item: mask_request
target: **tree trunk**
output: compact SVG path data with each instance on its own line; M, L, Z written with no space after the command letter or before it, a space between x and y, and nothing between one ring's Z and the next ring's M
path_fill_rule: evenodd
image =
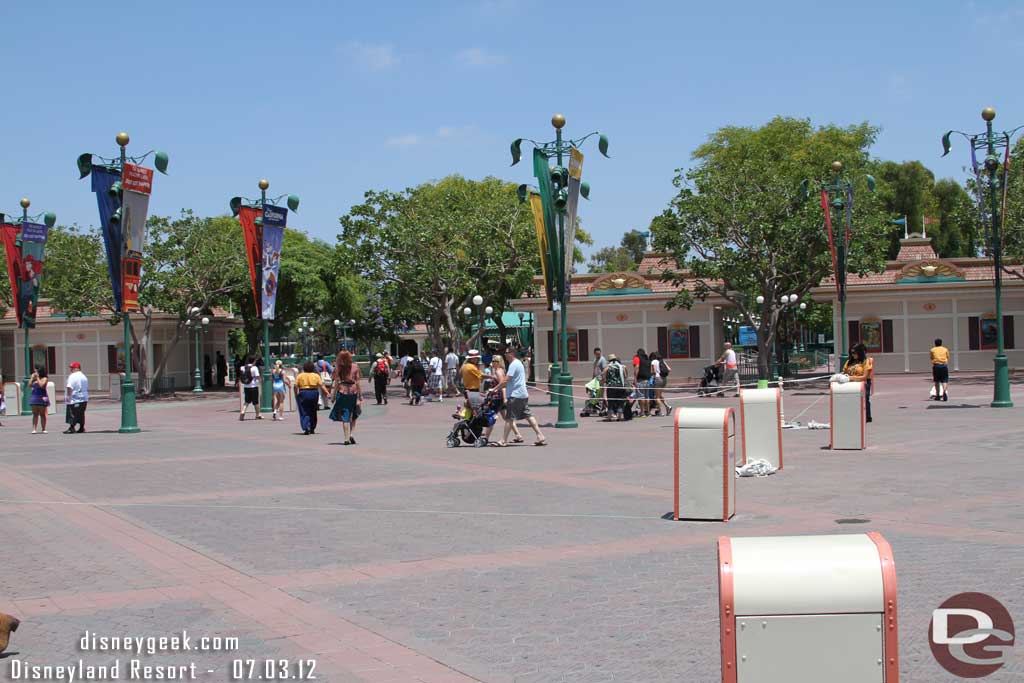
M162 375L166 367L166 365L178 343L180 340L183 327L183 323L179 322L175 327L175 334L167 348L165 350L163 356L153 373L151 388L157 385L159 379Z

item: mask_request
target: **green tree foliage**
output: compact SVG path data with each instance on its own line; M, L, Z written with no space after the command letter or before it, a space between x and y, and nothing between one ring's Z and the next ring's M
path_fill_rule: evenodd
M838 159L845 164L847 177L856 180L855 236L849 257L851 270L863 273L883 266L889 221L879 201L867 188L863 178L870 165L868 153L878 129L866 123L845 127L813 127L809 120L777 117L760 128L724 127L693 153L694 165L687 171L678 170L673 184L680 190L667 211L652 222L655 247L670 254L666 278L683 287L671 305L690 306L694 297L702 299L714 293L728 300L749 325L757 326L761 376L767 376L769 352L777 331L781 295L795 293L802 298L833 271L822 211L816 196L804 201L797 189L803 179L827 176L831 162ZM764 305L755 304L756 295L764 296Z
M982 239L978 229L978 215L976 206L962 185L951 179L943 179L936 182L931 189L931 196L934 208L929 217L939 219L939 225L927 225L927 233L931 238L937 254L942 257L977 256L982 246Z
M1003 247L1007 260L1014 260L1018 263L1024 260L1024 171L1024 137L1014 145L1012 150L1010 168L1007 179L1006 196L1006 205L1002 222L1002 237ZM1006 269L1005 271L1019 278L1024 278L1019 269Z
M50 229L46 246L46 258L40 296L49 300L53 307L72 319L88 316L115 316L113 295L110 284L102 238L98 233L80 229L76 226L69 227L60 226Z
M602 248L592 255L588 266L589 272L609 272L632 271L636 270L643 258L647 245L647 237L639 231L634 229L625 233L618 246Z
M508 301L531 289L534 275L541 270L530 206L518 201L515 185L490 177L475 182L455 175L400 192L367 191L364 202L342 217L336 257L336 271L357 273L379 289L369 302L381 320L379 327L384 332L410 322L426 321L433 344L440 347L446 340L461 341L466 324L462 311L478 293L494 308L494 320L499 323ZM474 307L475 323L482 323L483 312Z

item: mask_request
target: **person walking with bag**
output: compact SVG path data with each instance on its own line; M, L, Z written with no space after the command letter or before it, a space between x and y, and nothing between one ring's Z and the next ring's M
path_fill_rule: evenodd
M46 434L48 408L50 403L47 391L48 377L45 368L38 366L31 376L29 383L30 395L29 402L32 412L32 434L41 433Z
M671 370L665 359L660 356L656 351L650 354L651 362L651 379L653 390L653 410L656 415L659 411L666 416L670 414L670 408L664 398L664 389L667 384L667 378Z
M629 390L627 386L626 370L615 354L609 354L607 364L601 376L601 382L605 389L605 398L608 409L607 421L612 421L624 420L625 401L629 394Z
M314 362L306 361L303 366L303 372L297 376L294 382L300 423L304 435L314 434L318 423L318 416L319 400L321 396L327 401L328 394L321 375L316 369Z
M258 420L262 419L260 412L259 387L260 375L260 371L254 363L254 358L249 356L247 362L239 369L239 378L242 384L243 390L243 405L239 417L239 421L244 421L246 412L249 405L253 405L256 419Z
M283 411L284 413L285 393L290 380L285 371L281 360L277 360L271 374L272 378L272 394L273 398L272 411L272 419L276 421L279 420L284 421Z
M370 373L374 388L374 392L377 405L387 405L388 401L387 392L387 387L390 371L390 369L382 353L377 353L375 361L371 369Z

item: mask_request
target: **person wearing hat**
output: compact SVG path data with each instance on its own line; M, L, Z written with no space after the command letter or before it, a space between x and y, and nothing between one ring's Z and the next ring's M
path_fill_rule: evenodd
M373 383L375 396L377 405L388 404L387 391L387 385L390 372L390 368L386 359L382 353L377 353L370 370L370 379Z
M85 416L88 399L88 377L82 372L80 363L75 361L70 363L69 367L71 371L67 378L65 392L65 401L67 412L66 420L69 426L64 433L69 434L76 433L76 425L78 426L77 433L85 433Z
M602 372L601 383L605 388L605 397L608 408L607 420L609 421L625 419L625 403L629 393L625 368L615 354L609 354L607 364Z
M466 407L474 411L481 405L483 400L480 390L483 377L483 373L480 366L481 356L479 350L473 349L467 353L467 358L460 371L466 399Z

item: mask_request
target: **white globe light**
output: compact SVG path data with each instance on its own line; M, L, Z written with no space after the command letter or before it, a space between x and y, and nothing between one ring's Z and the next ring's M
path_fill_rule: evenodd
M467 316L471 315L472 311L469 307L467 307L463 309L463 313L466 317Z
M799 298L797 294L791 294L789 298L791 303L795 303L797 302Z
M763 296L759 295L756 298L756 303L760 305L764 303L765 299Z
M209 325L210 321L209 317L206 317L204 316L201 321L204 326L205 326Z
M335 326L339 326L341 325L341 321L337 319L336 319L333 321Z
M350 319L349 321L348 319L348 326L353 326L355 325L355 321L354 319Z
M191 315L195 316L199 314L201 312L199 308L194 306L191 310Z
M314 331L314 327L312 326L309 327L309 332L313 333L312 332Z
M786 295L784 295L780 297L780 302L784 305L789 303L789 297Z
M807 306L807 304L802 302L799 304L799 308L802 310L806 310Z
M483 297L480 295L475 295L472 300L473 304L477 306L480 306L483 302Z
M488 315L492 315L493 313L493 307L489 306L488 305L485 309L485 314Z

